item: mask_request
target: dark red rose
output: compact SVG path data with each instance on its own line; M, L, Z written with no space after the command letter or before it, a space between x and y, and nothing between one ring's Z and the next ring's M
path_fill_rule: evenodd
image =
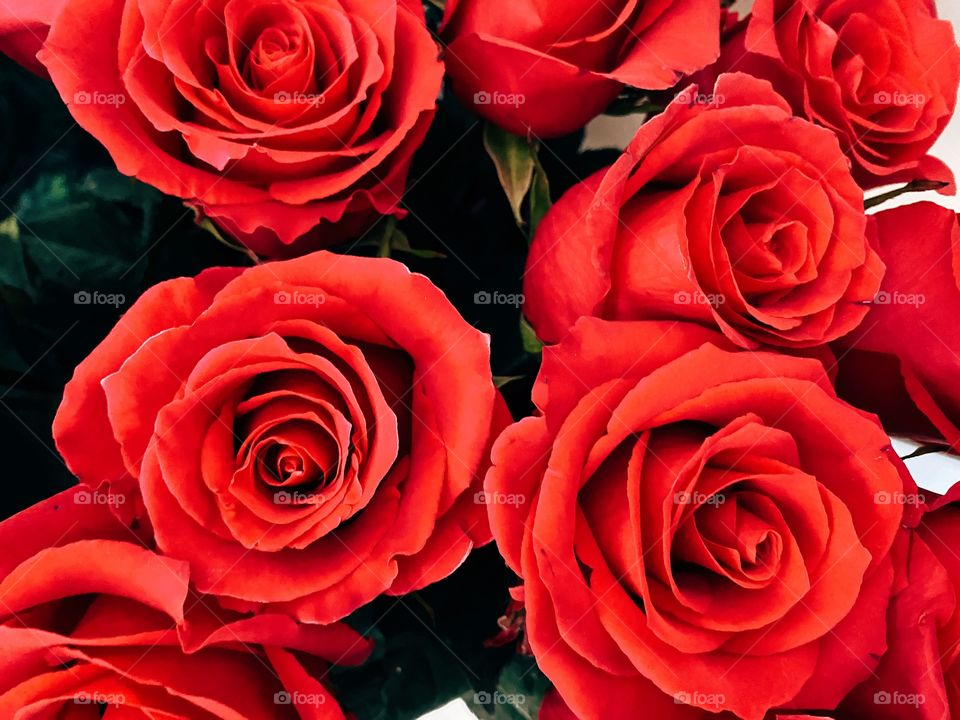
M940 161L926 155L953 115L960 81L960 56L949 21L938 20L933 0L755 0L751 17L726 36L720 60L704 76L738 70L768 79L789 100L797 114L833 131L853 164L855 178L867 187L915 178L952 179L950 171Z
M397 214L411 159L432 120L443 73L437 47L426 28L421 4L412 0L288 0L282 3L265 0L65 0L53 18L40 58L77 122L106 146L119 170L193 203L260 254L291 254L290 244L328 245L359 229L381 214ZM24 12L7 7L0 11L0 30L19 21Z
M99 347L76 369L54 423L54 438L70 469L84 482L109 481L122 492L141 495L161 551L189 563L194 584L232 608L282 610L304 621L328 622L344 616L381 593L404 594L449 575L475 547L491 539L480 490L491 436L510 420L490 378L488 337L468 325L437 288L396 261L341 256L320 252L295 260L259 265L246 270L220 268L155 286L136 302Z
M840 360L837 384L841 397L880 416L889 432L908 435L922 441L945 441L955 448L960 447L960 387L957 382L957 368L960 355L960 328L956 321L960 308L960 229L956 213L926 201L876 214L879 239L877 248L888 269L883 284L860 328L837 344L836 353Z
M580 315L612 319L683 318L718 327L739 346L811 347L846 334L860 323L879 288L883 267L869 241L862 195L832 134L792 115L787 104L763 81L741 74L722 75L710 95L692 85L678 95L663 114L644 124L619 160L566 193L540 223L528 259L525 282L526 314L541 340L559 341Z
M524 581L527 638L539 665L577 718L612 720L655 717L701 718L700 711L728 711L748 720L761 720L771 708L832 708L869 675L886 648L886 612L894 575L890 552L908 500L917 492L876 419L838 400L821 363L770 352L735 352L720 334L697 325L672 322L611 322L583 317L560 345L547 347L532 396L540 413L508 428L496 442L484 491L504 501L490 505L491 526L507 563Z
M716 0L608 0L591 4L576 0L447 0L444 19L445 61L455 89L462 101L483 117L519 135L556 136L576 130L605 109L626 85L649 89L663 89L674 85L684 73L692 72L715 60L719 54L720 6Z
M24 720L56 718L186 718L210 720L300 720L307 718L343 720L344 715L323 679L329 662L351 665L364 661L373 647L345 625L301 626L285 616L266 614L252 618L210 609L211 599L196 595L188 588L188 564L148 551L99 499L100 492L82 485L51 498L0 524L0 542L5 550L0 562L0 717Z

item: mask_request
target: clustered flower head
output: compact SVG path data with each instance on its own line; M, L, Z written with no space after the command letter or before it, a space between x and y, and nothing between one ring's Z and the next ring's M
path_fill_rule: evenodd
M69 128L39 159L21 156L31 133L16 124L3 155L22 176L0 188L19 197L1 227L0 317L11 351L0 358L0 403L64 468L11 473L11 499L0 526L0 719L401 720L471 693L475 709L544 720L904 720L960 717L960 486L941 483L905 455L960 452L960 220L931 194L914 203L905 192L953 193L960 152L933 155L957 105L960 48L933 0L758 0L741 16L714 0L48 0L0 9L0 50L37 76L0 64L0 88L27 94ZM621 115L633 138L612 151L592 150L599 116ZM62 294L81 316L49 346L50 303ZM87 338L59 366L57 345L81 324ZM55 150L76 124L91 137ZM24 393L33 407L25 420L12 408ZM233 261L207 262L216 249Z

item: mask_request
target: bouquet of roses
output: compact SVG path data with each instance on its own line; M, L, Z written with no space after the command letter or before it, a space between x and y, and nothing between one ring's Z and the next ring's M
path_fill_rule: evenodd
M143 0L0 0L0 253L0 436L7 446L0 541L0 720L269 720L410 720L460 697L476 715L504 720L960 719L960 485L939 484L904 457L960 454L960 232L955 212L907 193L954 194L949 164L928 154L953 116L960 82L960 47L932 0L755 0L751 7L713 0ZM622 150L605 148L603 123L632 133Z

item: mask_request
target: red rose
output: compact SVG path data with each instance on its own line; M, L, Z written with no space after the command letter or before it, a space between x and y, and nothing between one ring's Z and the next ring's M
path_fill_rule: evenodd
M718 714L707 711L695 710L678 702L672 709L668 706L657 709L660 714L656 715L656 720L735 720L736 716L726 712ZM538 720L578 720L577 716L573 714L556 691L551 688L545 696L538 715ZM789 712L783 713L774 711L769 714L769 720L832 720L832 715L820 714L816 715L798 714ZM655 708L657 703L662 703L653 693L661 692L650 685L651 698ZM849 716L846 720L857 720L856 716ZM643 717L654 717L648 714Z
M545 695L538 714L538 720L576 720L576 716L571 712L557 692L553 688Z
M696 325L664 322L609 322L584 317L561 344L546 349L533 394L540 413L509 427L496 442L485 488L487 496L519 500L490 505L491 525L502 554L524 583L527 639L538 662L576 716L585 720L672 716L680 704L696 719L696 708L759 720L772 708L833 707L867 675L885 649L885 616L893 574L889 551L903 516L904 500L916 491L877 420L838 400L820 362L772 353L731 352L721 335Z
M797 114L836 132L845 153L853 161L856 179L868 186L921 177L951 180L951 173L941 161L925 156L946 126L954 111L960 79L960 56L950 22L938 20L933 0L755 0L751 17L724 40L721 58L706 74L736 70L767 78L790 102Z
M846 400L880 415L889 432L909 435L920 440L945 441L960 449L960 390L957 383L957 365L960 352L960 327L955 320L960 310L960 226L955 212L924 202L877 213L878 251L888 269L881 288L861 326L838 344L839 372L838 391Z
M957 648L960 641L960 615L957 611L957 573L960 568L955 549L960 538L960 511L953 507L944 508L926 513L915 532L904 532L896 547L898 573L888 616L888 649L871 677L862 685L854 690L841 706L841 717L866 718L873 720L943 720L960 712L960 666L957 662Z
M717 326L738 345L814 346L849 332L861 321L880 285L883 267L868 241L862 195L832 134L792 115L788 106L765 82L742 74L722 75L712 93L706 96L694 85L681 92L664 113L642 126L620 160L567 192L540 223L528 260L525 279L526 313L541 339L557 342L579 316L590 315L611 319L683 318Z
M381 214L397 214L413 152L418 148L432 119L443 73L436 46L425 26L422 6L413 0L359 0L270 2L266 0L102 0L67 0L53 20L40 57L77 122L107 147L120 171L196 204L259 253L288 254L295 241L330 244ZM0 28L17 22L23 12L0 11Z
M161 551L190 563L192 579L201 592L215 594L229 607L253 609L264 605L306 621L329 622L345 615L382 593L403 594L445 577L490 536L479 491L490 437L510 419L492 384L487 337L467 324L431 282L394 261L341 256L320 252L295 260L260 265L246 270L220 268L155 286L140 298L98 348L76 369L54 423L54 438L70 469L84 482L112 481L120 489L137 482Z
M540 0L447 0L444 15L445 61L456 92L463 102L487 119L518 135L557 136L576 130L607 107L625 85L661 90L675 84L683 73L693 72L716 59L719 52L720 6L716 0L617 0L593 4L581 2L544 2Z
M934 718L938 709L944 716L960 714L960 594L960 559L956 553L960 543L960 507L954 503L935 507L925 515L917 533L942 567L921 564L915 575L925 579L916 587L911 587L910 594L923 593L929 602L925 609L918 609L917 604L906 608L899 626L901 632L898 640L914 651L907 666L919 680L913 687L918 687L924 694L927 716ZM956 500L956 491L952 491L945 500ZM918 639L917 628L922 630Z
M371 645L344 625L304 626L278 614L247 618L210 610L210 599L196 596L188 588L188 565L144 549L103 503L81 500L99 495L93 488L80 486L49 499L0 524L0 542L5 550L0 562L0 716L7 718L85 718L106 717L189 718L271 720L304 718L296 704L306 705L309 716L343 720L343 713L322 681L327 663L356 664L368 657Z
M31 70L39 74L45 74L45 70L36 57L42 46L51 24L66 0L32 0L20 7L13 13L7 6L0 6L0 51Z

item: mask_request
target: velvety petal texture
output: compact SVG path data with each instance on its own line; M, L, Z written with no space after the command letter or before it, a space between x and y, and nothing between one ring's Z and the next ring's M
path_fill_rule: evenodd
M146 517L164 554L188 561L195 586L234 609L275 609L309 622L330 622L346 615L378 595L408 593L451 574L473 548L491 540L485 509L478 497L491 439L511 419L490 378L488 338L466 324L435 285L392 260L337 256L322 251L296 260L260 265L244 271L219 269L157 285L133 305L101 345L77 368L54 423L54 437L70 468L84 481L120 487L145 505Z
M691 323L657 321L613 322L583 317L562 343L546 348L533 396L539 413L508 428L493 447L493 465L484 483L487 496L519 498L518 503L491 505L491 527L507 562L523 579L527 638L539 665L575 717L585 720L625 720L639 717L696 718L724 711L745 720L762 720L772 708L835 708L851 689L868 677L886 648L886 613L894 578L891 550L908 502L917 492L876 419L838 400L820 362L767 352L738 351L719 333Z
M34 72L44 76L46 71L37 56L46 38L54 18L58 15L66 0L35 0L26 5L13 8L8 5L0 6L0 51Z
M933 203L923 202L877 213L878 251L888 270L879 294L868 306L869 312L858 330L835 345L839 360L838 391L849 401L879 415L890 432L907 435L921 441L945 442L955 449L960 448L960 388L957 383L957 365L960 354L960 328L954 320L960 310L960 227L956 213Z
M45 0L37 6L0 9L0 49L48 72L77 122L105 145L120 171L189 201L262 255L289 255L336 242L370 225L380 214L402 215L400 203L411 161L433 118L444 69L419 4L395 0Z
M528 258L525 276L526 314L541 340L558 342L579 316L624 320L678 318L717 327L737 345L748 348L769 345L791 348L813 347L848 333L861 322L880 286L884 268L871 243L872 229L864 212L863 196L832 133L792 115L789 105L766 82L744 74L722 74L711 92L691 85L677 96L664 112L643 125L618 161L565 193L539 224Z
M888 649L871 677L846 698L841 707L841 717L872 718L879 720L896 720L907 717L919 720L939 720L955 716L960 710L958 688L957 647L960 618L957 613L956 573L960 567L955 548L960 535L960 513L954 506L927 513L916 530L902 533L895 550L898 569L893 596L888 613Z
M53 497L0 524L0 540L6 550L0 580L0 716L18 720L121 718L188 718L201 720L344 720L345 716L323 680L328 663L359 664L371 653L372 644L344 625L302 626L284 616L267 614L254 618L215 609L215 601L190 589L188 563L153 553L104 503L93 501L101 492L83 484Z
M684 75L715 61L719 53L720 5L712 0L496 0L447 0L444 17L445 62L456 92L465 104L489 120L518 135L557 136L576 130L607 107L626 85L650 89L663 89L672 86Z
M572 713L555 690L551 690L545 695L538 714L538 720L576 720L576 716Z
M926 155L947 124L955 109L960 75L960 54L950 22L938 19L934 3L929 0L755 0L751 15L725 33L720 60L706 71L703 77L715 77L719 72L742 71L769 80L788 99L796 113L834 132L854 168L854 175L865 187L918 178L953 180L945 164Z

